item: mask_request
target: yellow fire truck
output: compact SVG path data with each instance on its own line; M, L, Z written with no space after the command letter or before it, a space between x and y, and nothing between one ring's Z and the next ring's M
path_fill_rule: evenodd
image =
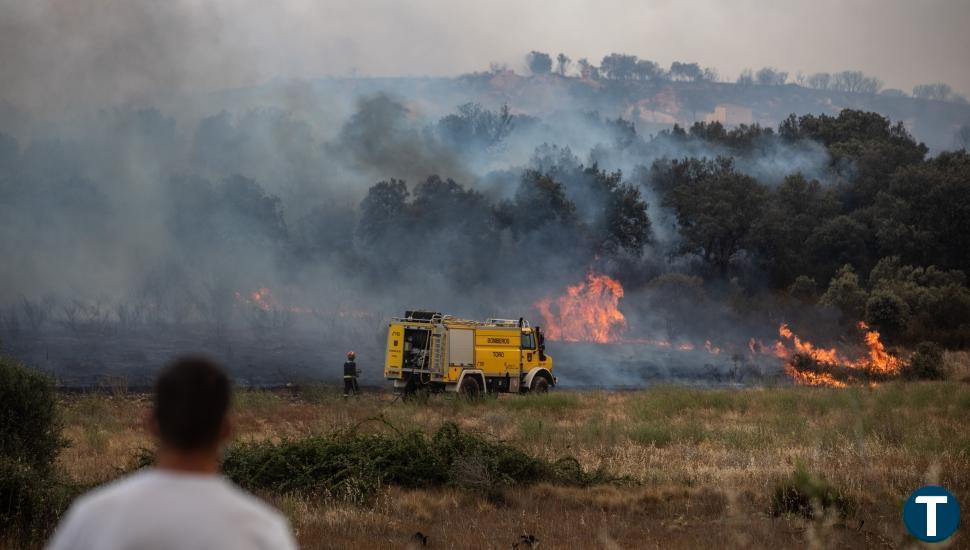
M545 353L544 337L539 326L531 327L526 320L491 319L484 321L465 320L435 312L407 311L404 317L392 319L389 324L384 374L386 378L393 381L395 390L407 397L418 390L457 392L475 398L483 392L503 392L516 393L548 391L557 381L553 374L553 359Z

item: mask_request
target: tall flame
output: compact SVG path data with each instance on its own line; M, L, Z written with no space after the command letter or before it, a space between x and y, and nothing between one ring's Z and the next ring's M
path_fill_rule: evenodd
M790 340L793 344L795 353L805 355L820 363L831 364L847 363L848 361L840 357L837 350L833 348L832 349L816 348L810 341L804 341L792 332L786 323L782 323L779 327L779 336L784 339ZM776 345L776 351L782 350L786 350L783 343L779 342Z
M561 340L573 342L583 341L602 343L614 342L620 338L618 333L627 327L625 316L618 308L619 301L624 295L624 289L620 283L607 275L589 272L583 282L567 287L565 294L554 299L546 297L536 302L535 306L543 318L546 327L545 332L549 340Z
M887 352L883 344L880 339L880 333L871 329L866 323L859 321L858 328L866 333L865 338L866 344L868 348L869 364L873 369L884 374L894 375L898 374L901 369L902 365L899 359Z

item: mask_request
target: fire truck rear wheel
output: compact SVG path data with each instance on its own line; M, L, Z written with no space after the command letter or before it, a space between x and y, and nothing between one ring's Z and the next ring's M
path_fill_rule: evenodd
M459 394L470 400L479 399L481 392L481 388L478 380L473 376L466 376L462 381L459 390Z
M399 390L400 395L402 400L406 401L410 400L414 398L417 391L417 384L414 377L409 376L405 386Z
M530 390L533 393L545 393L549 391L549 383L547 379L543 376L537 376L533 379Z

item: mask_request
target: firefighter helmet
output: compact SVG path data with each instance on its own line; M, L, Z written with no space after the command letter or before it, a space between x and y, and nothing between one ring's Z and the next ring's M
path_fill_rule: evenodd
M354 351L349 351L347 354L347 358L350 360L354 360L356 355Z

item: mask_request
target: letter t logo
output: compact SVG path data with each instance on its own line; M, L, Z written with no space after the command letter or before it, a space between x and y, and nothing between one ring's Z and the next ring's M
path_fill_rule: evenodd
M924 495L915 497L916 504L927 504L926 515L926 535L934 538L937 534L937 514L936 505L947 503L947 496L930 496Z

